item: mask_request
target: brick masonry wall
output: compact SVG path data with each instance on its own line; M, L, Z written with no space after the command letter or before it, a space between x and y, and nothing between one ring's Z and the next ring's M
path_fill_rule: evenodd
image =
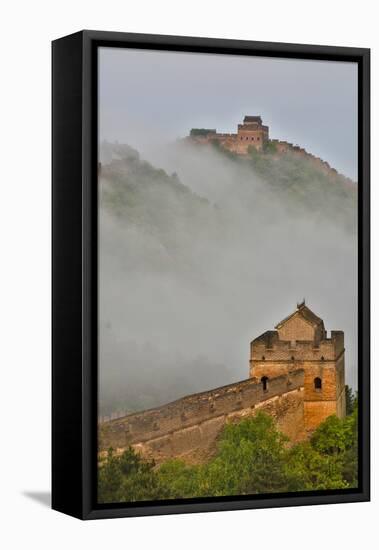
M258 150L262 149L263 145L269 138L269 127L258 123L250 123L248 124L238 124L238 133L219 133L214 131L201 135L200 134L194 135L192 134L188 137L193 141L205 144L213 141L217 141L226 149L240 155L247 155L249 147L253 147Z
M331 414L335 414L339 417L344 417L346 409L345 399L344 358L344 336L342 331L332 331L330 339L321 340L318 346L312 342L301 341L291 342L279 340L275 332L270 332L270 338L258 338L251 343L250 375L259 383L262 377L268 377L268 387L270 387L271 379L279 375L289 374L296 369L304 369L304 423L306 432L310 433ZM315 388L315 378L321 378L321 388ZM295 337L296 333L289 331L285 333L285 337Z
M263 359L266 361L289 361L308 360L315 361L324 359L326 361L334 361L340 356L344 349L344 336L342 331L332 331L331 338L323 339L316 345L310 341L301 341L297 340L292 345L290 341L274 340L269 348L263 340L257 339L251 342L250 350L251 362L251 366L256 363L260 363Z
M302 340L307 341L314 341L316 333L315 328L303 319L300 314L296 314L278 329L279 340L290 341Z
M315 430L319 424L323 421L329 416L337 413L337 401L305 401L304 404L304 421L306 428L306 432L311 432Z
M310 401L331 400L336 400L342 388L337 388L337 380L339 368L335 366L334 362L317 361L313 362L307 361L301 361L294 364L280 364L265 362L256 365L253 369L253 374L258 383L264 375L269 378L269 386L271 379L279 375L289 374L296 369L304 369L304 380L305 398ZM322 381L322 389L316 389L314 382L315 378L320 378Z
M285 141L274 139L270 140L268 131L264 130L259 134L260 140L249 141L241 140L237 134L211 134L203 136L192 136L184 139L189 139L204 144L209 143L213 140L217 140L227 149L242 156L247 155L249 146L254 146L256 149L261 150L263 141L269 141L276 145L276 154L281 155L285 154L292 155L296 158L304 158L321 172L329 177L334 178L338 176L342 177L350 188L357 191L357 186L351 179L340 174L325 161L306 151L305 149ZM242 127L243 125L238 125Z
M102 453L110 447L119 452L131 445L144 456L153 458L158 462L170 458L179 457L190 462L202 462L215 450L216 439L226 422L235 422L242 418L256 414L256 410L263 410L274 417L279 427L294 442L304 437L304 388L304 373L299 370L287 375L277 377L271 381L268 390L264 392L262 384L250 379L206 392L185 397L167 405L104 423L99 426L99 452Z

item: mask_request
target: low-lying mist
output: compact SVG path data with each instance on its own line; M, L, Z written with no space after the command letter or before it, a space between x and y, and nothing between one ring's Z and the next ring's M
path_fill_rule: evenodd
M299 176L277 179L274 174L284 172L274 159L270 160L269 179L262 178L262 168L255 170L253 162L232 158L212 147L193 147L186 143L178 143L148 153L148 163L129 147L104 143L101 148L100 205L99 223L100 385L99 391L100 413L105 414L119 410L136 410L156 406L184 395L229 383L248 377L249 344L251 340L274 325L295 309L297 302L305 298L307 305L324 320L327 330L345 330L347 382L355 388L357 375L357 269L356 196L354 191L344 189L342 183L329 182L304 166L304 187Z

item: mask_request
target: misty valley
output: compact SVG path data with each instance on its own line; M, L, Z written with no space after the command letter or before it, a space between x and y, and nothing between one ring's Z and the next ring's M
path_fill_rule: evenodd
M344 328L346 340L346 374L349 385L356 387L357 289L357 191L356 184L339 174L326 174L306 159L290 154L280 154L272 147L260 152L252 150L243 158L214 144L201 145L180 140L150 152L148 161L129 145L103 142L100 148L99 183L100 208L99 213L99 419L159 406L187 395L248 378L249 342L293 307L296 302L304 298L322 312L329 325Z

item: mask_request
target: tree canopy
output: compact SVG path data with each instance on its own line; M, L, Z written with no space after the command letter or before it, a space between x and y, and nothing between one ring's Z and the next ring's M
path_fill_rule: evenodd
M329 416L315 431L310 440L289 446L288 439L277 428L273 418L261 412L236 424L227 424L220 435L216 454L209 462L199 465L188 465L177 459L167 461L158 466L152 461L145 460L131 448L116 457L111 448L99 468L98 483L98 498L101 503L189 498L199 497L274 493L315 490L352 488L357 486L358 454L357 401L355 397L351 413L345 419Z

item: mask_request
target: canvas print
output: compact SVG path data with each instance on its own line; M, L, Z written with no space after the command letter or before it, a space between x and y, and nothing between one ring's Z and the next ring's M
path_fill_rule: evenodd
M358 185L358 68L356 63L102 47L98 50L98 305L98 438L97 499L100 504L141 502L349 490L358 487L358 328L358 243L357 239Z

